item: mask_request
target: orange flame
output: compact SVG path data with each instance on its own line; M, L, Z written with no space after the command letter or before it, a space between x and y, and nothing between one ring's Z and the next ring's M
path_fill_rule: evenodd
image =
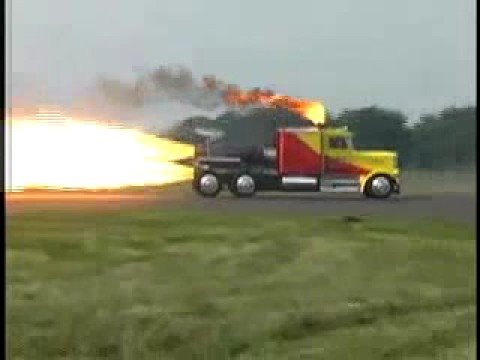
M243 90L234 85L226 85L218 81L213 77L205 77L203 80L206 88L212 90L223 89L223 99L227 105L242 107L255 105L259 105L267 107L279 107L288 109L301 115L313 122L315 124L325 124L326 118L326 113L324 105L321 102L297 98L276 93L272 90L255 88L251 90Z
M6 144L6 191L15 191L32 188L77 189L104 189L167 184L192 178L192 169L171 162L193 155L194 150L192 146L164 139L116 124L107 124L97 120L70 118L57 113L41 111L35 117L21 116L13 116L7 125Z

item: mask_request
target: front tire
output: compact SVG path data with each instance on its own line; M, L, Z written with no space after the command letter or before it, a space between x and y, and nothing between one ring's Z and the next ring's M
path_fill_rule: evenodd
M197 192L204 197L209 197L211 198L216 197L221 190L221 185L220 181L216 175L212 173L205 173L200 176L196 179L194 183L194 187Z
M256 188L256 184L255 180L251 175L247 174L241 174L233 179L233 180L229 187L230 191L237 197L251 197L255 194Z
M371 198L381 199L385 199L389 197L392 193L394 188L392 180L388 176L384 175L375 175L369 179L365 185L364 193L366 197Z

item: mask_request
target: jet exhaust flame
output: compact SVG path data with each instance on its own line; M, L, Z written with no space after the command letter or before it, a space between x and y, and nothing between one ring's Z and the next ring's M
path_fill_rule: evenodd
M6 191L19 191L32 188L67 189L113 189L134 186L156 186L191 179L193 169L174 163L176 160L192 156L194 151L193 146L168 140L114 123L106 123L94 119L74 118L65 116L59 112L40 111L34 116L13 116L8 120L6 142Z

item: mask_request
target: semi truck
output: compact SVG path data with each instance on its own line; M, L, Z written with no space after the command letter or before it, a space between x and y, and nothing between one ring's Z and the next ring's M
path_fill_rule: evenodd
M250 197L261 191L318 192L353 192L362 194L369 198L385 199L400 192L398 161L396 151L356 150L353 145L353 134L345 127L310 126L297 128L283 128L277 129L272 147L227 147L219 151L212 151L212 146L198 147L195 152L194 165L193 189L203 197L216 197L223 189L227 189L237 197Z

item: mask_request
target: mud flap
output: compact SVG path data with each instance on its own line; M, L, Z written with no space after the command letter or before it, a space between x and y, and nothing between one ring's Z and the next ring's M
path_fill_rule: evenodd
M392 192L396 194L400 194L400 187L399 183L395 182L393 182L393 188Z

